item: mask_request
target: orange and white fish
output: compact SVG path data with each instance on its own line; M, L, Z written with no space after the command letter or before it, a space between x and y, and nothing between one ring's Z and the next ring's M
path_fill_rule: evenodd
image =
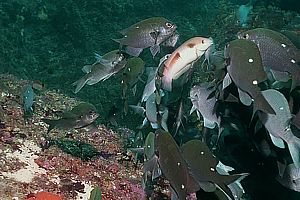
M197 37L193 37L185 42L173 52L169 58L165 61L164 66L162 81L164 89L170 91L172 90L172 80L176 80L177 79L183 74L189 70L193 65L194 62L198 60L213 43L213 41L211 38Z

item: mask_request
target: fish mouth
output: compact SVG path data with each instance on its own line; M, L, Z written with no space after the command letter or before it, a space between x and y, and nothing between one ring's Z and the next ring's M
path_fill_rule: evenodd
M177 27L174 23L171 27L172 30L176 30L177 28Z

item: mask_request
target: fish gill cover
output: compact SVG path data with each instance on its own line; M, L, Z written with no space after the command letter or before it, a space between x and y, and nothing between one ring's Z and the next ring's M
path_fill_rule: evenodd
M300 199L299 167L300 133L299 126L300 93L299 84L300 0L194 0L186 1L172 0L132 1L120 0L71 0L61 1L1 0L0 8L0 156L2 161L0 167L0 199L38 199L48 195L52 198L75 199L167 199L172 198L187 199ZM191 162L185 149L195 143L195 163ZM208 155L213 158L213 165L206 165L203 160ZM92 109L79 109L82 105L90 105ZM231 181L218 181L227 180L224 176L233 177ZM208 171L204 176L200 169ZM172 169L182 169L175 173Z

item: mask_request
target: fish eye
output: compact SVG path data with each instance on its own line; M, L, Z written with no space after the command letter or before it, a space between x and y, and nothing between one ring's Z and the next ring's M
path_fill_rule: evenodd
M203 40L201 40L201 43L204 44L206 42Z
M244 39L249 39L249 34L246 34L244 35L243 36Z
M166 27L171 28L173 26L170 22L166 22L166 25L165 23Z

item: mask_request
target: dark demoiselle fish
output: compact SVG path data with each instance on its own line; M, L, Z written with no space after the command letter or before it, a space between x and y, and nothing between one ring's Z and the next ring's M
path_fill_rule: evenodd
M174 197L178 196L176 197L180 200L185 200L187 195L188 194L199 190L200 188L191 175L190 175L188 167L184 159L178 146L173 138L170 133L162 130L156 130L157 137L155 143L158 151L159 157L158 162L163 174L169 180L172 190L173 188L172 195Z
M294 163L297 167L300 167L300 139L293 134L290 127L292 119L292 115L287 101L284 95L278 91L273 89L269 89L261 92L263 95L275 111L276 115L269 114L265 113L259 113L259 117L262 122L269 133L271 138L274 145L280 148L284 148L284 140L288 147L291 156Z
M47 133L48 133L54 128L66 130L74 128L77 129L85 127L89 125L95 121L98 117L99 115L97 112L96 108L92 104L83 102L85 103L81 103L76 106L71 110L64 113L60 119L42 119L42 122L43 121L49 125L49 127Z
M72 85L76 86L75 93L77 93L83 88L85 84L92 85L93 85L101 81L103 81L107 79L111 76L117 73L122 69L125 67L126 61L125 56L118 51L120 50L115 50L110 52L109 52L101 57L102 58L97 58L97 60L94 64L90 65L87 65L82 68L82 71L86 73L82 78L72 84Z
M150 47L151 54L154 56L160 51L160 44L164 42L174 34L177 28L177 26L172 22L162 17L153 17L141 21L119 32L125 37L118 39L113 39L121 45L127 46L125 48L125 52L133 56L137 56L146 48ZM175 36L176 42L177 40ZM169 42L172 43L172 41Z
M194 62L198 60L213 43L212 39L208 38L198 37L193 37L185 42L173 52L169 58L164 62L163 76L162 78L163 88L168 91L172 91L172 81L177 79L186 72L193 66Z
M300 59L300 50L296 48L296 47L287 37L280 33L269 29L260 28L255 29L239 33L238 37L242 39L253 41L258 47L262 58L263 66L267 68L275 71L284 72L288 72L292 77L292 83L291 90L300 85L300 69L299 65Z
M134 87L138 81L140 77L144 72L145 68L145 63L141 58L137 58L136 57L128 59L126 64L125 69L123 73L122 81L121 82L123 90L123 97L127 96L125 95L128 88L130 88L130 89ZM135 94L135 91L134 92Z
M190 169L194 178L199 182L208 182L214 184L231 199L235 199L231 191L228 186L230 184L234 182L242 179L248 175L248 173L229 175L223 175L218 173L216 168L218 164L219 160L211 153L207 145L199 140L191 140L183 145L181 149L182 149L182 154Z
M227 67L227 74L223 82L224 87L229 84L232 80L238 88L239 94L240 99L242 103L248 106L253 102L254 106L253 114L258 110L262 111L266 113L275 114L274 110L266 100L262 94L258 85L260 83L267 80L267 75L263 68L262 62L258 47L252 42L247 40L238 39L229 43L225 50L225 57L230 58L230 63Z

